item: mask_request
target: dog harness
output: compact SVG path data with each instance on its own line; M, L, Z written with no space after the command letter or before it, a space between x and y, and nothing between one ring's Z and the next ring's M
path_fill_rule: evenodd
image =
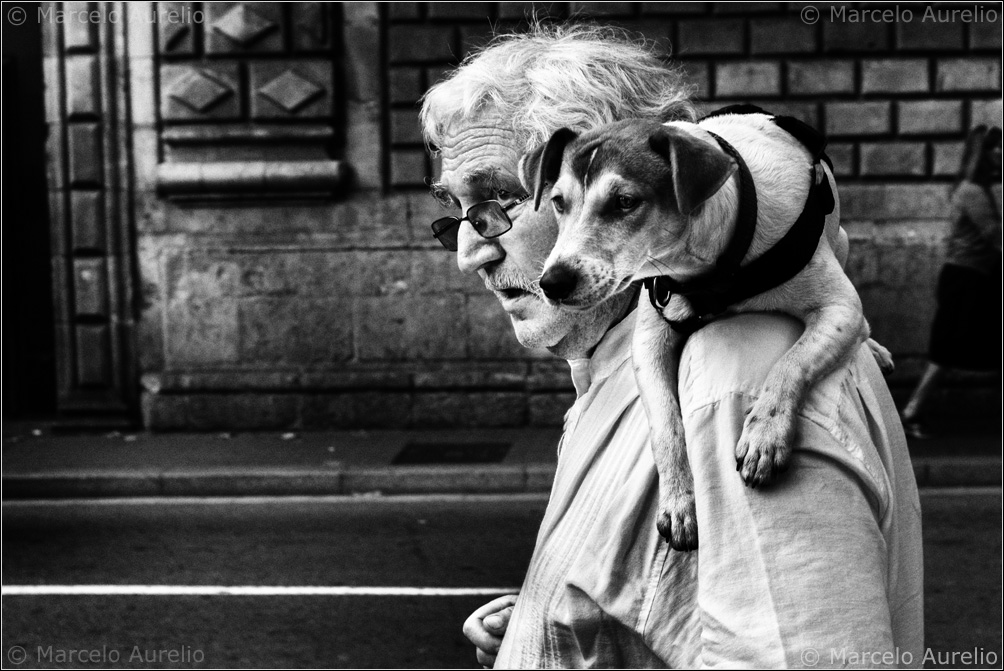
M732 145L716 134L711 133L724 151L735 159L738 165L740 203L734 233L726 248L709 272L686 281L678 281L667 275L644 280L652 305L661 312L668 305L673 294L679 294L689 302L694 314L683 320L668 320L674 331L689 335L725 312L731 306L783 284L799 273L811 260L824 229L825 217L832 212L835 204L834 197L821 165L823 160L832 168L832 163L824 151L826 140L821 134L806 124L791 116L772 116L772 121L806 147L812 156L810 189L802 212L784 236L762 255L741 267L740 263L747 253L754 236L757 218L757 201L756 188L746 163ZM726 114L768 113L754 105L732 105L713 112L703 119Z

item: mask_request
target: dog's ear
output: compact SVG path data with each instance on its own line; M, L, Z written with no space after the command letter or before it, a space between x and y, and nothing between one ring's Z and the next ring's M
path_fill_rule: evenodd
M545 187L548 183L553 184L557 179L560 171L564 150L568 143L577 138L578 134L567 128L562 128L554 132L546 144L530 152L521 162L521 179L525 176L535 175L534 204L534 209L538 211Z
M674 191L679 211L683 214L687 215L717 192L738 167L734 159L724 152L720 147L703 142L684 130L668 126L661 126L649 137L649 143L653 150L668 161L670 168Z

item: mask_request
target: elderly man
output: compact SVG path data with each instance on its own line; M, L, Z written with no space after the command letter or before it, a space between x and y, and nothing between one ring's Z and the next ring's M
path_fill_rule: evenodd
M427 141L442 157L442 174L432 194L462 214L435 221L434 234L457 258L461 271L478 274L508 314L521 344L544 348L569 361L577 400L566 416L553 489L520 595L500 598L475 612L463 626L482 663L505 667L773 667L845 664L877 665L918 663L922 656L922 573L918 495L897 415L879 371L867 349L817 386L799 418L799 438L790 472L773 488L749 490L735 471L733 449L767 369L796 341L803 325L780 315L744 315L712 323L689 338L680 365L680 395L696 492L701 554L674 552L656 531L657 476L648 441L649 429L631 369L630 342L638 291L626 292L586 312L564 311L546 302L536 281L558 232L549 209L534 210L518 177L519 157L563 125L579 131L622 118L692 119L681 78L646 48L611 30L581 27L533 28L530 33L499 38L427 93L421 114Z

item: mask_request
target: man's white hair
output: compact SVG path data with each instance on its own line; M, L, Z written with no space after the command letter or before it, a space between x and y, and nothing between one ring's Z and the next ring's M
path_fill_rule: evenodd
M546 141L557 128L566 127L580 131L622 119L695 120L695 111L689 100L690 91L680 70L665 64L653 44L617 28L582 24L548 25L534 22L528 32L496 36L485 48L468 56L454 72L428 90L422 100L421 119L426 143L435 150L453 122L475 122L484 114L496 114L510 125L525 152Z

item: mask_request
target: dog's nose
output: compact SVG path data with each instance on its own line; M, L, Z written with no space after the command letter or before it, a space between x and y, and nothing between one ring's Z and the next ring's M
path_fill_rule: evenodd
M543 275L539 283L542 290L549 299L557 301L567 298L575 289L578 279L577 275L574 271L563 265L558 265L547 270Z

